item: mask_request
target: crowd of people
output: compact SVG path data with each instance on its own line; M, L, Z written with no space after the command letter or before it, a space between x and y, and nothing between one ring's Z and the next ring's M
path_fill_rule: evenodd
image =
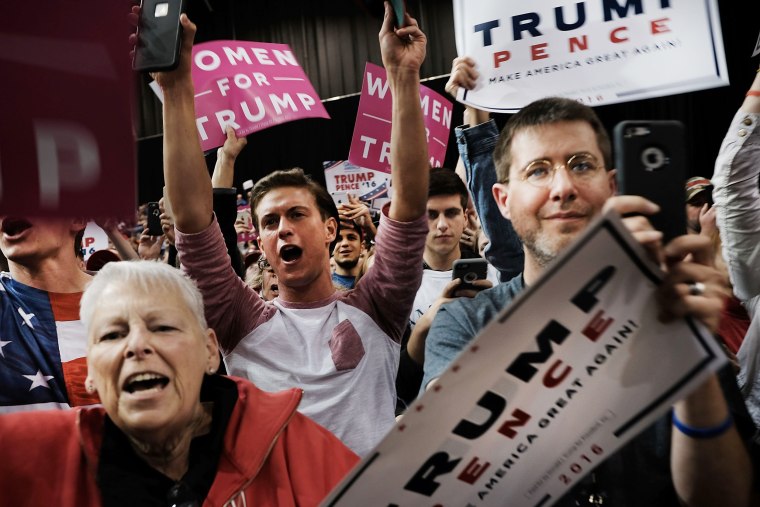
M430 169L420 99L420 67L426 56L427 37L408 13L403 28L394 28L389 4L378 39L393 101L391 152L393 198L374 219L368 204L353 196L341 205L299 168L273 171L246 192L232 188L235 162L247 142L230 128L210 178L196 132L190 62L196 26L183 14L182 54L178 69L154 75L164 95L164 197L159 203L162 235L150 234L144 205L133 223L102 222L113 250L82 260L83 221L2 217L0 246L8 264L0 283L0 505L315 505L385 436L410 403L432 386L457 356L516 296L534 283L596 217L610 209L621 213L625 226L667 274L658 290L661 319L672 320L689 316L703 323L723 344L730 361L560 499L556 505L671 506L747 506L758 500L756 428L760 423L760 128L760 75L755 79L722 144L712 177L694 177L683 184L689 233L666 243L645 217L658 212L657 205L639 196L618 195L609 134L591 107L555 96L532 102L510 118L501 133L487 112L468 107L457 133L460 167ZM447 92L473 88L478 75L474 60L462 56L454 61ZM487 259L486 274L473 281L454 276L457 264Z

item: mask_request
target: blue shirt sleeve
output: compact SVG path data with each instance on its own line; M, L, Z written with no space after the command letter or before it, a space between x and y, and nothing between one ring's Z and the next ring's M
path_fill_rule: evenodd
M509 220L502 216L492 194L492 187L497 181L493 158L493 154L499 135L495 122L492 120L473 127L463 126L455 128L458 149L466 171L468 188L481 221L482 228L490 241L484 252L487 260L500 271L502 281L510 280L523 271L524 255L522 245Z
M424 371L420 394L424 393L427 384L432 380L440 376L457 356L472 339L475 333L465 328L462 323L466 321L466 313L461 306L461 300L457 299L441 307L434 318L425 343L425 350Z

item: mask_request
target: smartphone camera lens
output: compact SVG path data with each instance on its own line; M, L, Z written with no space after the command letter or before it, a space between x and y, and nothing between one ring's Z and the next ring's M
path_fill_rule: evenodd
M653 171L660 169L669 163L669 159L663 151L663 150L655 146L651 146L641 151L641 160L646 170Z

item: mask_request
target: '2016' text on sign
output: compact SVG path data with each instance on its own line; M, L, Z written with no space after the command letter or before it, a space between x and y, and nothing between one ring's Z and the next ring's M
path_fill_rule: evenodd
M279 124L299 119L313 117L330 118L313 87L288 46L281 44L240 41L215 41L196 45L193 49L193 63L192 74L195 90L196 124L204 151L221 146L226 138L225 130L227 126L233 127L239 137Z
M358 166L385 172L391 172L390 152L392 100L386 73L384 68L367 62L365 69L364 79L357 117L349 155L349 162ZM440 168L445 158L452 117L452 104L439 94L424 86L420 86L420 97L428 143L428 150L431 166Z

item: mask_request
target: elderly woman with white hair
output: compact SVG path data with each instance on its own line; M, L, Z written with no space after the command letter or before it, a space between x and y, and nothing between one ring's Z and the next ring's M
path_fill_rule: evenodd
M103 405L65 411L20 413L0 416L0 494L3 505L112 506L316 505L359 459L332 434L296 411L301 397L300 389L266 394L244 379L214 375L220 363L215 331L206 328L202 298L194 284L179 271L164 264L142 261L109 263L99 272L82 297L80 314L87 328L88 341L86 390L98 394Z

